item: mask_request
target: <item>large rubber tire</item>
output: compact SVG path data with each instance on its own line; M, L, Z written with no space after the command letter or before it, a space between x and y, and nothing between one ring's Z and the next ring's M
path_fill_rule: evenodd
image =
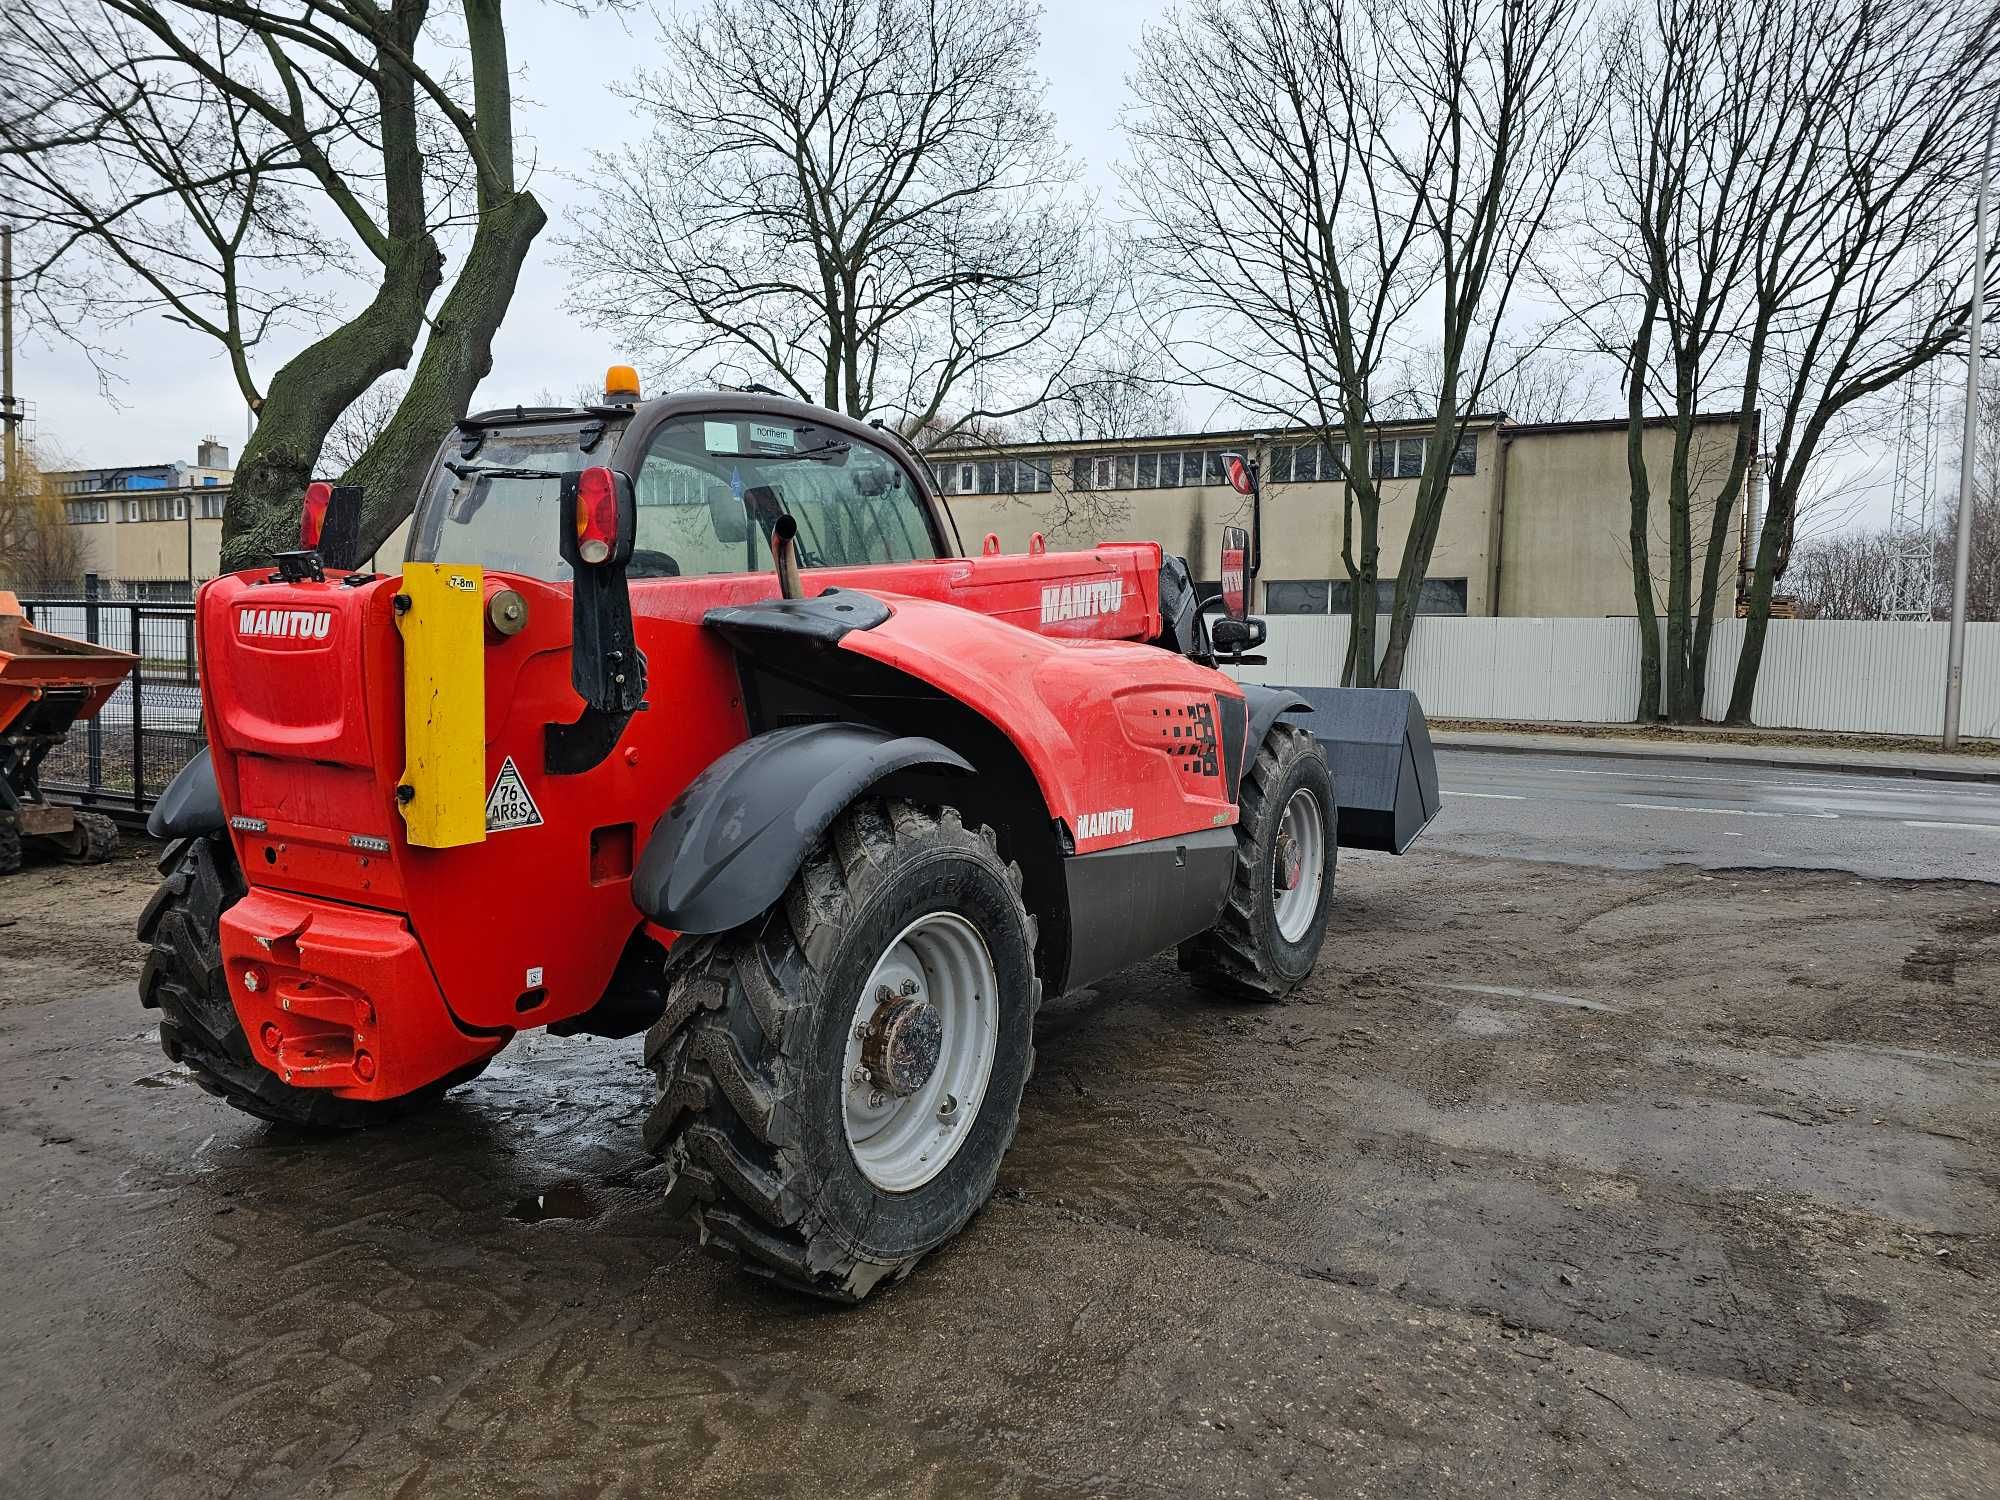
M0 811L0 875L14 874L21 869L23 862L23 840L14 813Z
M118 848L117 825L108 817L100 813L77 811L71 834L51 840L63 860L77 864L103 864L116 857Z
M667 1011L648 1035L646 1053L658 1083L658 1099L645 1125L645 1144L667 1166L669 1210L687 1214L705 1246L755 1275L834 1301L859 1301L884 1279L905 1277L924 1255L960 1231L990 1196L1017 1127L1021 1094L1033 1062L1032 1027L1041 992L1033 961L1037 925L1022 903L1020 869L999 856L991 829L967 829L956 811L866 798L848 809L810 855L782 898L758 919L722 936L682 939L669 954ZM1000 982L993 1068L977 1114L960 1127L970 1132L935 1178L906 1192L883 1192L863 1174L848 1143L844 1121L845 1053L856 1006L878 960L912 922L931 911L953 911L977 928Z
M330 1091L289 1086L255 1059L227 991L219 941L219 919L246 891L229 842L216 835L174 840L159 863L165 878L141 914L137 937L151 947L139 981L142 1005L160 1011L160 1043L168 1059L188 1067L201 1087L238 1109L264 1120L319 1131L346 1131L382 1123L436 1103L446 1089L477 1075L484 1065L392 1101L359 1101L339 1097Z
M1332 776L1320 746L1306 730L1279 722L1268 733L1244 781L1240 797L1236 871L1229 898L1214 927L1179 946L1179 966L1205 988L1227 998L1257 1002L1283 1000L1311 973L1324 941L1330 917L1337 861L1337 804ZM1286 806L1300 789L1312 791L1321 812L1325 872L1319 901L1310 924L1297 941L1288 940L1279 929L1274 910L1274 881L1279 829Z

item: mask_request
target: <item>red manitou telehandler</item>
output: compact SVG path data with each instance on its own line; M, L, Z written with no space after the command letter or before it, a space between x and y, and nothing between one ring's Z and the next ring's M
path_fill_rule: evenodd
M855 1301L958 1232L987 1198L1016 1129L1038 1003L1170 946L1197 982L1232 999L1279 1000L1306 979L1323 945L1340 842L1401 850L1437 809L1423 718L1405 694L1371 695L1367 712L1232 680L1214 662L1264 640L1247 609L1258 565L1256 467L1245 454L1226 461L1251 523L1223 534L1224 616L1205 621L1186 563L1147 543L965 556L922 460L891 432L788 399L723 391L639 402L636 380L616 369L602 405L486 412L458 422L428 476L398 573L353 572L359 493L310 487L300 550L206 585L197 606L208 748L169 788L152 817L166 879L141 918L143 1004L159 1011L162 1046L210 1091L258 1117L310 1127L362 1127L428 1103L477 1074L518 1030L644 1037L658 1097L643 1130L673 1209L746 1270L821 1296ZM1361 793L1344 806L1313 722Z

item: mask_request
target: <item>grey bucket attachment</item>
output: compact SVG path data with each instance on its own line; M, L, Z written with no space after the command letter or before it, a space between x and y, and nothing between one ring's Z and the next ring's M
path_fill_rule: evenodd
M1284 719L1307 726L1322 746L1332 770L1339 803L1338 843L1345 847L1403 853L1438 813L1440 802L1435 757L1423 712L1415 694L1405 690L1299 687L1289 689L1313 705L1310 715L1293 710Z

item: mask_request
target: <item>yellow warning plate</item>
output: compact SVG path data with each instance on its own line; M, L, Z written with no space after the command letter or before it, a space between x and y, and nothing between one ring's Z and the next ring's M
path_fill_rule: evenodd
M410 844L438 849L482 842L486 837L483 571L479 566L411 562L404 565L400 590L409 602L397 618L404 649L405 765L398 800Z

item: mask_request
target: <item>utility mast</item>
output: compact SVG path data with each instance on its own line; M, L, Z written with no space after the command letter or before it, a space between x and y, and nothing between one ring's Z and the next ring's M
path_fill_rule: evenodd
M1933 619L1937 593L1936 558L1939 509L1936 502L1940 447L1939 425L1940 379L1935 360L1906 377L1897 442L1892 454L1891 499L1889 533L1893 550L1886 613L1888 619L1926 621Z
M16 495L19 476L19 429L24 416L15 392L13 315L14 287L11 226L0 224L0 427L4 427L4 472L0 474L0 498L11 505Z

